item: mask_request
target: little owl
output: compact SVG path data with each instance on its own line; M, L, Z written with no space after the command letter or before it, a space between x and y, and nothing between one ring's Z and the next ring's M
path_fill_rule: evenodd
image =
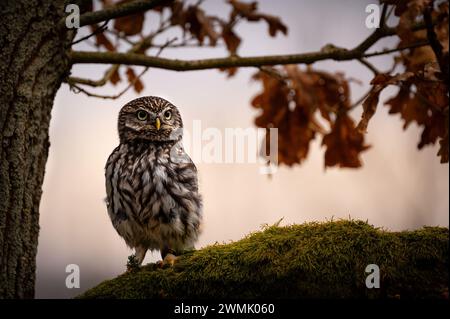
M195 165L184 151L181 143L183 126L181 116L177 108L169 102L159 97L150 96L136 99L126 104L119 113L118 128L120 143L108 158L105 169L108 214L115 229L129 247L135 249L135 257L140 266L148 250L160 250L163 262L173 264L177 255L187 249L192 249L199 235L202 216L202 201L198 189L197 171Z

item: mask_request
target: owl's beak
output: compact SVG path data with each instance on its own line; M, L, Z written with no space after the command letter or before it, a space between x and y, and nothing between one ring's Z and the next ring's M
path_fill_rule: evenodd
M157 130L159 130L161 126L161 123L159 118L156 118L155 125Z

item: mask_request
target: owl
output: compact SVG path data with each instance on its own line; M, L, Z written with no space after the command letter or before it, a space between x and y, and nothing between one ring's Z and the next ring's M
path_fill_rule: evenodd
M118 119L118 130L120 143L108 158L105 169L107 210L113 226L129 247L135 250L136 261L141 265L148 250L160 250L163 264L173 264L177 255L188 249L192 249L199 236L202 219L202 200L198 188L197 168L182 148L182 135L183 123L178 108L161 97L149 96L133 100L122 107Z

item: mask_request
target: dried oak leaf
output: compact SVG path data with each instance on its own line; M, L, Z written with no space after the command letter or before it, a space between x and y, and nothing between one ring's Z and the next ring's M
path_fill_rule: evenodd
M209 37L209 43L214 46L219 38L219 34L215 31L213 22L215 20L211 17L206 16L205 12L197 6L189 6L185 14L184 23L184 28L187 28L191 34L195 36L200 44L203 44L205 37Z
M284 164L290 166L297 163L301 163L308 155L310 141L315 137L315 133L310 124L312 115L307 109L297 106L292 110L289 107L289 89L283 82L264 73L260 72L254 78L263 82L263 92L252 99L252 106L263 111L255 120L255 124L259 127L266 128L274 127L278 129L278 160L280 164ZM270 139L267 135L265 140L269 141Z
M127 76L128 82L133 85L134 90L138 93L140 93L143 89L144 88L143 84L139 78L136 75L133 69L131 68L127 68L126 74Z
M448 55L449 49L449 3L450 2L446 1L439 4L437 10L433 11L432 14L433 19L437 20L439 22L435 25L434 29L436 33L437 37L443 48L443 53ZM448 56L447 59L448 62Z
M349 90L348 83L341 74L331 74L309 68L305 71L301 70L296 66L292 65L282 69L266 68L257 74L254 78L261 81L263 85L263 91L253 99L252 105L263 112L255 119L255 124L260 127L267 128L273 127L278 129L278 159L280 163L290 166L294 164L300 164L308 155L310 144L317 134L326 134L325 130L316 118L317 113L321 113L328 122L333 123L332 118L337 111L344 112L349 109ZM267 134L265 140L269 140Z
M165 0L159 5L153 8L152 10L157 12L162 13L165 8L171 8L174 4L174 3L179 1L169 0Z
M130 36L138 34L142 31L145 16L145 12L141 12L133 14L122 17L116 18L114 24L114 29L125 34L125 35ZM124 4L134 0L122 0L117 3L117 5Z
M425 68L424 72L420 72L410 79L410 83L402 83L398 94L384 103L390 107L389 113L394 114L398 113L404 121L404 130L414 121L418 126L423 128L418 146L419 150L429 144L435 144L438 140L441 146L437 156L441 156L441 162L445 162L448 157L448 148L445 143L446 139L448 140L448 110L449 104L447 87L441 80L435 80L436 76L431 72Z
M184 29L185 20L186 12L183 7L183 3L180 1L175 1L170 5L171 13L170 19L171 25L179 25Z
M231 67L229 68L219 68L219 71L222 72L226 73L227 77L230 78L232 77L237 73L238 69L237 67Z
M292 83L292 87L295 93L298 105L306 105L314 111L318 109L323 118L331 123L331 114L337 112L342 109L348 109L350 106L350 90L348 82L341 73L331 74L326 72L314 70L310 67L305 71L300 70L297 66L291 66L285 67L288 77Z
M449 161L449 145L448 126L448 116L447 118L447 132L445 136L439 141L440 147L438 152L437 155L441 157L440 163L448 163Z
M95 34L96 42L96 46L98 47L102 46L108 50L109 51L114 51L116 50L114 45L112 43L104 33L97 33Z
M434 112L427 118L427 122L424 126L418 146L419 150L420 149L429 144L435 144L439 138L444 138L448 129L446 126L445 116L442 113Z
M244 18L248 21L254 21L252 22L263 20L268 24L270 36L275 36L278 31L286 35L288 31L287 26L277 17L270 15L257 12L257 2L245 3L240 1L234 0L229 0L228 2L233 8L233 9L230 15L230 21L235 21L236 17L240 16Z
M371 82L373 86L369 94L362 104L363 108L363 111L360 122L358 123L357 128L361 133L365 133L367 129L370 119L372 118L376 111L379 100L379 96L381 92L386 86L391 85L396 85L401 84L410 80L415 74L411 72L406 72L395 76L391 76L387 74L379 74L374 77ZM406 98L402 94L401 99Z
M238 48L241 42L241 38L234 32L230 26L224 26L222 30L222 37L225 43L230 54L234 55L237 51L237 47Z
M357 168L362 166L360 158L360 153L368 149L370 146L364 144L364 135L356 128L352 119L345 113L340 113L333 124L331 132L323 137L322 145L326 145L325 158L325 167L337 166L351 168Z
M284 34L285 35L287 35L288 30L286 25L285 25L281 22L280 18L274 16L263 14L258 15L261 19L265 20L269 27L269 33L272 37L276 36L276 35L278 31Z
M258 3L256 2L245 3L240 1L233 0L229 0L228 3L232 5L233 9L231 13L231 15L230 20L234 20L238 15L247 16L247 17L252 15L257 9Z
M110 82L114 85L115 85L122 80L121 79L119 72L118 73L119 68L115 68L113 73L112 74L110 78Z

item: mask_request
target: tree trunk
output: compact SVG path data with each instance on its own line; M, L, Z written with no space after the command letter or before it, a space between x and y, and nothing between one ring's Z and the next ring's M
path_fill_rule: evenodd
M52 106L55 95L62 81L70 69L67 55L74 32L59 29L55 26L65 14L63 1L43 0L1 0L0 5L0 162L0 298L34 298L36 260L39 226L39 205L42 192L42 185L49 146L48 130Z

